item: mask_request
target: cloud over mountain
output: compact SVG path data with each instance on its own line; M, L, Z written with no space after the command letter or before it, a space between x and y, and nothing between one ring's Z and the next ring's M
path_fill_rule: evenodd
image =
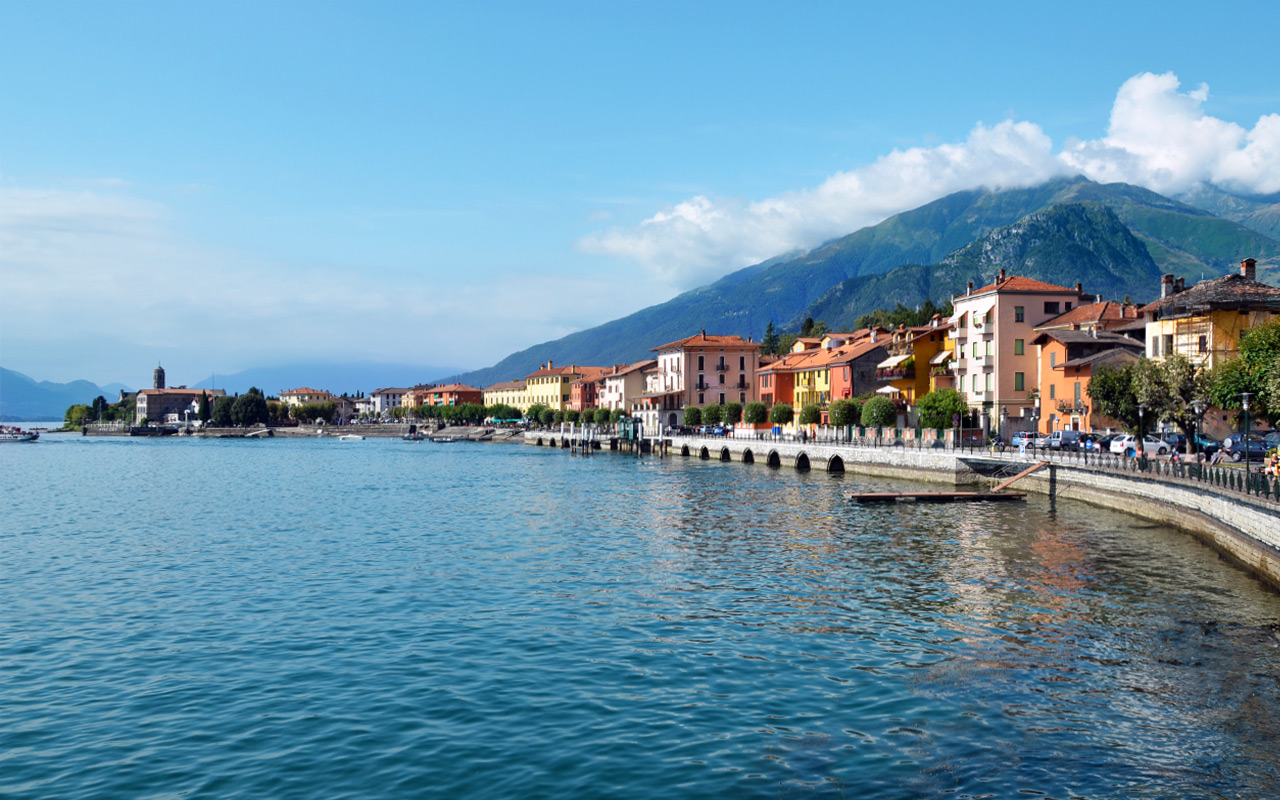
M692 197L632 227L616 227L584 237L578 244L582 250L636 261L662 281L683 288L699 285L726 272L786 252L811 248L827 239L869 225L953 191L978 187L1011 188L1034 185L1055 176L1080 174L1100 182L1125 181L1163 193L1177 193L1210 182L1241 193L1268 193L1280 190L1280 114L1263 115L1251 129L1205 114L1208 86L1182 93L1177 75L1142 73L1126 81L1117 92L1106 137L1092 141L1068 140L1058 152L1039 124L1007 120L989 127L979 122L963 143L896 150L865 167L833 175L816 187L753 202L732 198Z

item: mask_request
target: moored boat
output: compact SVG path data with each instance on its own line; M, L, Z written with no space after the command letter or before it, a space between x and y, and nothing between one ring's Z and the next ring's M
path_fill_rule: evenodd
M19 428L6 426L0 428L0 442L30 442L38 440L39 436L39 432L33 430L29 431L25 431Z

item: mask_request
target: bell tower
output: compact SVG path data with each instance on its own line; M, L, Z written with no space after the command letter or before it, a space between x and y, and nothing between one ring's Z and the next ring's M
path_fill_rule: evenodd
M165 389L165 370L158 364L153 373L153 389L160 390Z

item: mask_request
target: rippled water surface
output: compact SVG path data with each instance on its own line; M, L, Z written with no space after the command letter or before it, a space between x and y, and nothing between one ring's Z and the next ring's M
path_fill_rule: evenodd
M655 797L1274 797L1280 782L1280 600L1183 533L1084 505L1030 497L1025 505L852 507L841 493L903 484L693 460L574 456L541 448L397 441L158 441L47 436L37 444L0 446L0 608L0 797L466 798Z

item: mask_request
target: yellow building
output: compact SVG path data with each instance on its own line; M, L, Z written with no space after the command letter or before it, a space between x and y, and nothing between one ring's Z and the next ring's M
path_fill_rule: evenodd
M516 408L523 414L532 404L528 397L526 382L521 380L493 384L483 390L483 402L485 406L493 406L499 404L504 404Z
M1280 315L1280 288L1256 281L1256 261L1250 257L1242 262L1239 272L1184 288L1181 278L1175 281L1172 275L1163 275L1160 299L1139 309L1146 317L1145 337L1148 357L1159 360L1176 353L1205 368L1211 368L1238 356L1238 344L1243 333Z
M954 340L952 336L952 324L938 314L926 325L911 327L901 326L893 332L887 345L888 357L878 365L877 376L883 384L878 392L889 396L904 407L913 405L936 386L939 377L944 378L944 385L950 374L947 365L954 352ZM943 368L935 374L935 368Z
M575 365L556 368L552 361L548 361L541 369L526 376L528 404L540 404L554 411L566 411L569 407L572 383L584 375L583 369ZM598 372L603 372L604 368L592 368Z

